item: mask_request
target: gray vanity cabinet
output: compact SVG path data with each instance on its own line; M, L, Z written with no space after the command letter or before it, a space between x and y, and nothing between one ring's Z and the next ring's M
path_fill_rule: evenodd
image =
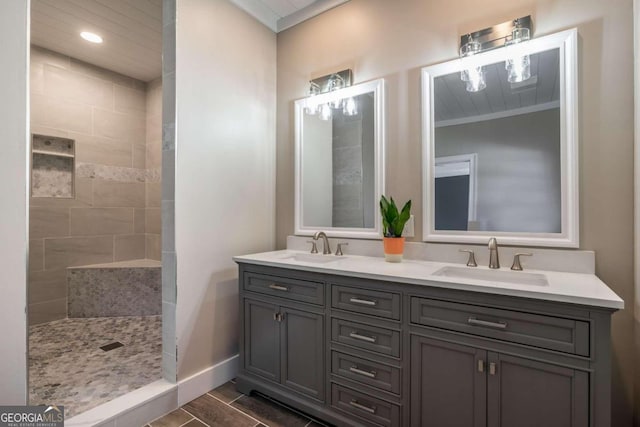
M610 427L610 382L611 372L610 329L611 309L517 297L455 290L434 286L366 279L298 270L240 263L240 367L237 377L237 389L246 394L257 391L337 426L488 427Z
M436 427L448 425L478 427L525 426L566 427L589 426L589 377L587 372L516 356L498 353L459 343L465 339L453 336L447 340L411 335L411 425L417 427Z
M469 346L416 335L411 335L411 403L411 425L416 427L437 426L454 426L485 427L487 419L486 414L486 393L487 377L485 373L486 351Z

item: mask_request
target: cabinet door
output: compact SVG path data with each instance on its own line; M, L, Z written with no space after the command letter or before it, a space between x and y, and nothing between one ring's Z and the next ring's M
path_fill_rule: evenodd
M588 373L519 357L505 355L491 352L489 356L488 383L488 426L493 427L503 426L534 427L542 426L549 427L585 427L589 425L589 378Z
M278 306L268 303L245 299L244 302L244 343L245 349L244 364L244 368L248 371L274 381L280 382L280 349L279 345L280 339L279 335L280 327L280 323L275 320L274 314L278 312Z
M417 427L484 427L486 423L486 351L463 345L419 336L411 335L411 425Z
M282 384L298 392L322 401L325 401L325 348L324 319L323 315L285 307L281 307L282 318L281 329Z

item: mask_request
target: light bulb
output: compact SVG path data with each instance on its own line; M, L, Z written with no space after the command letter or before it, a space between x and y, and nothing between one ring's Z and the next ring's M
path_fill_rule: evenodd
M481 67L473 67L466 70L463 70L461 74L461 79L466 82L466 90L469 92L478 92L486 88L486 82L484 77L484 73Z
M529 54L511 59L507 59L505 66L508 73L508 81L511 83L517 83L522 82L527 80L531 77L530 60Z
M323 104L320 108L320 116L319 116L321 120L326 121L331 120L332 116L332 110L330 105L328 104Z
M352 96L344 101L343 110L343 114L347 116L354 116L358 114L357 105L356 101Z
M310 97L310 98L306 100L306 104L304 109L305 113L309 115L313 115L317 114L318 110L318 106L314 99L311 99L314 97Z

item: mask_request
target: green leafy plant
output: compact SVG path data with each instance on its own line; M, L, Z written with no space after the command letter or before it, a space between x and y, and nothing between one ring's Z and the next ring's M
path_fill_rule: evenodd
M386 237L401 237L405 224L410 219L411 200L407 201L401 211L399 211L392 197L388 200L383 194L380 201L380 207L382 216L383 230L383 235Z

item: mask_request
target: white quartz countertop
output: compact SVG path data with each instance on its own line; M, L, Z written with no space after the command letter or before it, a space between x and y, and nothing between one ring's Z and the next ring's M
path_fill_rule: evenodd
M511 296L613 309L624 309L624 301L594 274L586 274L536 270L528 270L524 273L532 273L546 276L547 285L531 285L456 277L432 275L445 267L451 267L488 270L488 267L467 267L462 264L456 264L406 259L400 263L390 263L379 257L349 255L341 257L333 255L311 255L307 252L288 250L281 250L233 257L235 262L331 274L377 280L394 281L418 285ZM502 267L499 271L503 271L512 277L521 272L513 272L507 267ZM323 257L331 257L331 262L316 262L327 260ZM294 258L300 254L304 258L300 260Z

